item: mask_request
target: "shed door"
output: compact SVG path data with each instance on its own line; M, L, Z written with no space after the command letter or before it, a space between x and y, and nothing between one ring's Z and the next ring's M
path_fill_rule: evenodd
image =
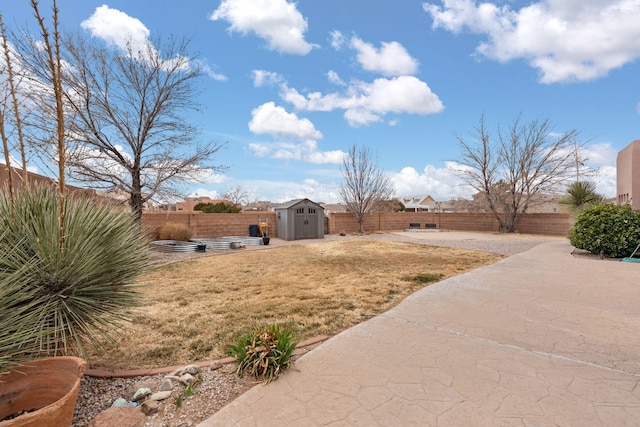
M318 220L316 212L316 208L308 208L302 207L300 208L296 208L295 227L295 239L299 239L318 238L317 234Z

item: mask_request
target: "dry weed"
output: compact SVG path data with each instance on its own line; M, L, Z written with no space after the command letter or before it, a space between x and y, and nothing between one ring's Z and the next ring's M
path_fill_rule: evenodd
M252 251L200 258L154 269L140 282L147 303L136 311L133 321L113 343L99 342L100 348L91 345L89 362L94 368L125 369L165 366L224 357L228 347L239 334L247 332L260 325L283 324L291 328L296 339L301 340L322 334L332 335L392 308L409 295L426 285L418 277L434 276L450 277L500 260L500 255L388 241L346 241L292 245L261 251Z

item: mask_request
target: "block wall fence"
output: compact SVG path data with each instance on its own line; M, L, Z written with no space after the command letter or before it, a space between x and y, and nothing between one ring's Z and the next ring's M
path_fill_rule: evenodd
M142 219L143 227L148 228L151 238L158 238L158 228L169 222L186 225L192 229L194 238L215 238L225 236L249 236L249 225L258 224L259 220L269 222L269 236L276 236L276 217L274 212L245 212L237 214L215 214L167 212L163 213L144 213ZM426 224L436 224L436 228L445 230L460 231L500 232L497 220L490 214L463 213L401 212L371 213L366 219L364 225L365 232L397 231L409 228L411 223L419 223L422 229ZM524 215L516 231L520 233L556 236L567 236L575 218L571 214L556 213L532 214ZM325 227L325 234L358 233L358 225L353 215L346 213L330 213L328 220L328 227Z
M225 236L249 236L249 225L258 225L259 221L268 223L269 228L267 233L271 236L276 236L276 219L275 212L245 213L228 214L224 213L209 214L197 213L163 212L165 213L144 213L142 217L142 226L147 229L151 238L158 239L158 229L167 223L172 222L178 224L183 224L191 228L193 234L192 238L215 238Z
M465 213L399 212L391 213L387 212L377 212L369 215L364 222L364 232L372 232L408 229L412 223L420 224L420 228L425 228L425 224L436 224L436 228L445 230L460 231L499 232L499 224L492 214ZM574 219L573 215L560 213L533 213L524 215L515 232L526 234L534 234L556 236L567 236L570 229L573 225ZM346 213L331 213L329 217L329 234L346 233L353 233L358 232L358 225L353 215Z

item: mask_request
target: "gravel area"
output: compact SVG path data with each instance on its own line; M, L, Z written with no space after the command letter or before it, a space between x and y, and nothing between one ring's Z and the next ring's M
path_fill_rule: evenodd
M231 365L215 370L208 368L202 370L203 381L195 390L193 396L185 399L178 408L174 400L181 393L181 388L173 391L172 396L162 402L157 413L147 416L146 427L193 426L203 421L235 398L255 385L254 379L246 378L239 378L233 371L236 365ZM83 377L74 415L72 426L77 427L85 426L101 412L109 408L116 399L125 396L129 396L137 389L152 383L160 383L165 375L125 378L99 378L87 376Z
M269 246L250 246L240 249L185 253L174 253L154 252L154 260L157 265L169 264L193 258L250 250L267 250L275 247L292 244L320 243L327 241L361 239L390 240L495 253L508 256L522 252L540 244L565 239L561 237L509 234L511 235L489 233L407 231L401 232L360 235L326 235L324 239L306 240L289 242L272 238ZM177 407L173 397L164 401L157 413L147 417L145 427L187 427L196 425L256 384L251 378L238 378L233 371L236 365L226 365L218 369L206 368L202 370L203 381L194 394ZM132 389L144 382L159 382L164 375L149 377L125 378L98 378L86 376L83 378L74 416L73 427L85 426L102 411L110 407L116 399L130 393ZM296 357L311 350L314 346L296 350Z
M406 242L423 244L469 250L494 253L509 256L526 251L541 244L558 241L566 241L565 237L515 234L501 234L462 232L399 232L395 233L390 233L393 237L390 238Z

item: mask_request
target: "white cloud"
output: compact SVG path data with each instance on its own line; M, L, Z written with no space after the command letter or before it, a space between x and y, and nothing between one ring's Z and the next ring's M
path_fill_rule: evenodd
M202 169L196 176L194 182L204 183L209 184L221 184L227 182L229 178L223 174L217 173L212 169Z
M313 179L308 178L301 181L276 181L262 180L241 182L243 188L247 189L250 199L269 200L276 203L281 203L295 199L308 198L316 202L335 203L339 202L340 198L339 193L339 185L334 183L323 183Z
M327 77L330 82L336 85L341 86L346 86L346 84L340 77L337 72L331 70L327 72Z
M283 84L281 96L300 110L317 111L332 111L336 109L345 109L344 117L350 125L355 127L365 125L382 120L382 116L389 113L432 114L442 111L444 107L438 96L434 94L426 83L413 76L401 76L390 79L381 78L369 83L358 81L351 82L345 94L332 93L324 95L318 92L310 93L305 96Z
M252 118L249 124L250 131L256 134L267 134L275 136L279 136L292 137L298 139L318 139L322 138L322 134L317 130L311 121L305 118L299 118L295 113L289 113L282 107L276 106L274 102L268 102L258 107L252 111Z
M399 42L382 42L381 48L377 49L372 45L363 41L357 37L353 37L349 45L358 52L357 56L357 60L365 70L380 73L386 76L391 76L412 75L417 71L418 63L414 58L410 56L406 49Z
M285 0L224 0L209 18L213 20L226 20L230 25L229 30L238 32L244 35L253 33L267 41L269 49L284 53L306 55L315 46L305 41L304 36L308 26L307 21L297 9L295 3L290 3Z
M330 32L330 36L331 38L330 43L332 47L336 50L341 50L344 45L345 41L345 39L343 35L340 31L335 30Z
M595 143L584 147L581 153L587 159L586 163L595 167L611 165L615 165L616 163L618 151L612 147L610 143Z
M98 6L90 18L81 22L81 28L89 31L92 37L97 37L124 52L129 50L140 55L143 60L149 60L148 55L154 56L159 54L150 40L150 31L139 19L132 17L119 10L111 8L106 5ZM165 67L170 68L176 67L183 70L191 68L194 64L206 75L218 81L227 81L227 76L217 73L203 60L198 60L193 63L189 58L180 56L163 60Z
M272 136L276 141L271 143L257 142L249 144L250 149L257 157L268 157L283 160L296 160L319 164L331 163L336 164L341 163L345 153L339 150L323 152L318 149L316 140L322 138L322 133L317 130L311 121L305 118L299 118L295 113L289 113L282 107L276 106L274 102L267 102L252 111L252 119L249 123L249 130L256 134L266 134Z
M475 192L472 188L465 184L456 172L459 166L452 162L446 162L445 168L437 168L432 165L426 165L420 173L412 167L406 167L396 173L391 174L390 178L394 191L394 195L399 197L417 195L430 195L437 201L443 201L460 198L465 198L470 199Z
M298 143L283 141L278 141L270 143L251 143L249 146L250 150L258 157L267 157L286 161L293 160L302 161L315 164L338 164L342 163L345 153L339 150L325 152L318 150L317 143L310 140Z
M201 70L209 77L215 80L222 81L226 81L228 80L226 76L222 74L218 73L215 72L206 62L198 60L197 63Z
M617 170L615 166L603 166L598 169L598 174L594 177L593 181L596 185L596 189L599 193L604 195L608 198L615 197L617 193Z
M284 80L282 76L277 73L264 70L253 70L252 75L254 87L271 86L281 84Z
M486 2L480 4L473 0L442 0L442 6L423 2L423 9L433 17L433 28L443 28L458 34L465 28L472 32L485 35L489 39L477 46L477 52L490 59L505 62L516 59L523 59L539 71L541 83L549 83L591 80L605 76L612 70L636 60L640 57L640 0L540 0L514 11L509 5Z
M92 36L100 38L124 51L128 49L128 44L131 43L131 48L135 51L145 51L150 32L147 28L141 21L126 14L116 9L113 9L106 5L103 5L96 8L92 16L81 23L81 28L89 31Z
M221 199L220 195L217 191L204 188L194 188L189 195L189 197L209 197L210 199L217 200Z

